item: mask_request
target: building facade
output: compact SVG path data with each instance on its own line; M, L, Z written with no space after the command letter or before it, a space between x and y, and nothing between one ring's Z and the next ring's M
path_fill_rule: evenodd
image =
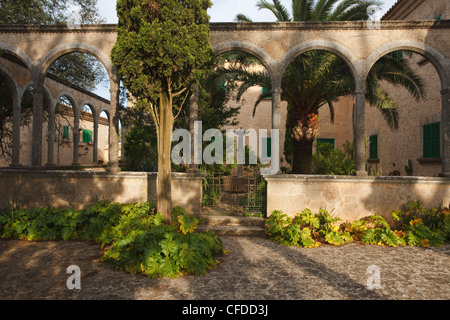
M437 177L442 171L441 153L442 149L441 133L442 109L441 85L439 76L434 65L420 54L403 52L402 55L409 60L411 66L424 80L428 97L417 102L403 87L397 87L387 84L383 86L397 103L397 108L400 115L399 130L393 130L389 128L380 111L366 103L366 167L370 175L411 175ZM335 118L332 124L329 109L325 106L320 109L319 114L320 123L319 128L318 141L328 142L341 149L344 143L354 141L355 133L355 106L356 102L353 96L341 97L334 105L335 109ZM450 19L450 0L400 0L384 15L383 20L441 20ZM241 112L237 119L239 123L238 127L271 129L271 100L263 101L257 110L255 117L252 116L254 102L261 92L262 88L254 88L245 93L241 101ZM284 101L281 106L281 123L286 124L287 105ZM285 132L284 125L280 134L280 147L283 151ZM286 166L286 162L281 163Z

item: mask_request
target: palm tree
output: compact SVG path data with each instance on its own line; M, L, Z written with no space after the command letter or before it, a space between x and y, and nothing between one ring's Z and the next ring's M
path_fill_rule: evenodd
M319 121L318 116L319 109L326 104L329 108L333 122L334 117L334 102L340 97L352 95L355 87L353 77L349 68L342 59L331 53L324 51L310 51L295 58L283 75L281 99L288 102L288 111L285 150L286 158L291 158L292 173L312 173L312 146L317 137ZM370 71L366 85L366 101L380 110L392 130L398 129L399 117L395 100L380 86L383 81L404 87L418 100L426 96L423 80L410 67L407 60L393 52L380 59ZM268 1L260 0L257 5L261 9L271 10L278 21L340 21L368 19L368 8L373 5L382 6L381 2L377 0L292 0L292 14L277 0ZM234 52L227 55L219 62L214 74L215 83L227 83L227 89L236 90L238 100L249 87L260 86L270 90L264 90L255 103L254 112L261 101L271 95L271 83L269 75L260 62L247 54ZM252 22L246 15L238 14L237 21ZM292 151L292 156L287 155Z

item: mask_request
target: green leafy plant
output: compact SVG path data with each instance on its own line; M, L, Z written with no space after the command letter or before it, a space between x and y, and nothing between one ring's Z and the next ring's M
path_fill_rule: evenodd
M400 245L404 245L405 243L403 239L399 234L392 230L389 224L382 216L378 215L374 215L368 219L368 225L373 225L368 227L359 238L364 244L375 244L396 247Z
M319 214L313 214L311 210L306 209L292 218L280 211L274 211L270 217L266 219L266 232L273 241L283 244L293 246L315 247L322 243L341 245L354 241L364 244L372 244L395 247L408 245L425 247L432 246L440 246L450 241L450 208L424 209L421 201L408 202L404 210L395 210L390 214L396 222L392 227L382 215L376 215L350 222L341 223L340 219L332 215L324 209L319 210Z
M71 209L61 210L49 208L37 208L29 210L16 207L11 207L0 210L0 238L15 238L33 240L77 239L94 240L99 242L106 248L101 261L131 273L141 273L151 277L175 277L187 274L201 275L218 263L213 256L223 254L223 245L221 239L211 232L205 233L195 233L199 222L195 217L189 216L185 210L179 207L173 208L172 213L172 224L167 224L164 216L156 211L156 205L148 203L120 204L103 201L81 211L75 211Z
M313 214L310 209L306 209L291 218L280 211L274 211L270 217L266 221L266 233L275 241L282 244L293 246L301 246L310 248L319 246L322 242L336 245L340 245L353 241L350 233L342 229L338 223L340 219L336 217L332 217L326 210L321 209L318 214Z
M408 245L416 245L425 247L430 246L439 246L450 241L450 210L447 208L434 208L429 210L424 208L422 201L410 202L406 204L404 210L396 210L391 213L394 220L397 221L397 226L406 236Z
M313 174L334 175L348 175L352 174L355 170L356 166L355 161L355 147L353 143L347 142L343 145L344 151L339 149L335 149L333 145L329 143L318 143L316 153L313 154L312 158Z
M405 166L405 170L408 176L412 176L413 175L413 171L412 160L409 159L408 162L408 166Z

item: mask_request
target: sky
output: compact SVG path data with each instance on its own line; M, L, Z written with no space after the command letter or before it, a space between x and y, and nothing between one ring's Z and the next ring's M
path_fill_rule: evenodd
M208 12L211 18L211 22L233 22L237 14L242 13L250 17L256 22L273 22L274 20L273 14L267 10L259 11L256 6L257 0L212 0L213 5ZM117 17L115 9L116 0L98 0L98 4L100 11L100 15L105 18L106 18L108 23L117 23ZM384 0L384 7L382 10L381 15L388 11L397 0ZM280 0L287 8L291 8L291 0Z

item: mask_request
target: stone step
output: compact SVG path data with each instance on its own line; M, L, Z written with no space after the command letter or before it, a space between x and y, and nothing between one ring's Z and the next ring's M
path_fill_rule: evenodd
M200 232L212 231L219 236L237 236L260 237L265 237L266 235L264 230L265 222L265 218L220 215L204 215L204 214L197 217L202 220L197 230Z
M202 220L202 225L217 226L248 226L259 227L264 228L265 223L265 219L263 218L250 217L236 216L216 215L212 216L206 215L201 215L197 217Z
M217 236L232 236L253 237L267 237L267 235L262 227L238 226L231 225L225 226L217 226L199 225L197 232L206 232L210 231L214 232Z

